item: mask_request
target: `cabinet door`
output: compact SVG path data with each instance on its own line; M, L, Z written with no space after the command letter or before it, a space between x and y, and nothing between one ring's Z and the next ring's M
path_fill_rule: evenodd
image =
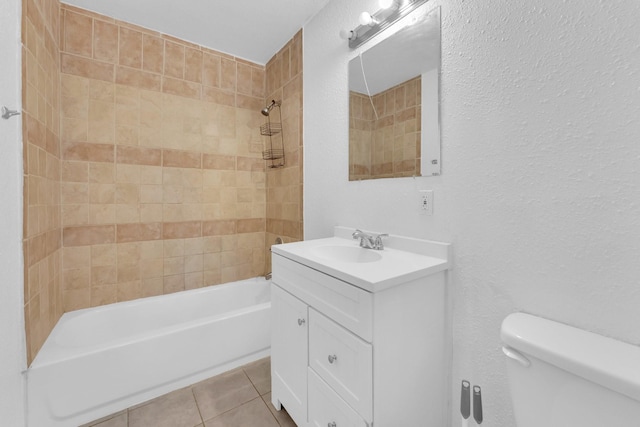
M280 288L273 283L271 289L272 311L271 369L272 381L272 402L277 409L284 405L288 413L298 426L307 426L307 374L308 352L308 308L306 304Z

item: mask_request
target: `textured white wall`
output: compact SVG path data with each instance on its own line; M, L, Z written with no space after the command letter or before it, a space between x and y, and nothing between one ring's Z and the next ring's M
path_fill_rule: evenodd
M22 166L21 117L14 117L8 120L0 119L0 275L2 282L0 286L0 426L24 426L24 383L21 371L25 369L26 359L24 339L23 302L22 223ZM0 50L2 54L0 61L0 106L6 106L12 109L20 109L20 10L21 0L3 0L0 4Z
M353 55L338 36L339 29L356 27L359 12L376 10L376 0L333 1L304 28L305 237L309 239L330 235L335 224L453 242L455 269L452 276L454 350L452 413L458 424L459 384L463 378L483 387L486 426L513 427L504 362L500 350L499 329L502 319L512 311L525 311L634 343L640 343L640 85L640 42L637 24L640 20L640 3L635 0L604 2L597 0L484 1L432 0L432 5L442 5L442 131L443 173L442 177L347 182L347 63ZM434 217L417 216L416 189L435 189Z

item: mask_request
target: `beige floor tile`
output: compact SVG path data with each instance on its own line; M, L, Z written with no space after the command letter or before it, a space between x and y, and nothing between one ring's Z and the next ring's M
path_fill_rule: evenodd
M279 411L275 409L271 402L271 392L270 392L262 396L265 403L281 427L297 427L295 423L291 418L284 408L284 407Z
M251 426L260 427L278 427L278 424L264 402L260 397L253 400L210 420L205 422L205 427L247 427Z
M271 391L270 358L266 357L243 367L245 372L259 393L263 395Z
M110 419L94 425L94 427L128 427L128 413L126 412L115 417Z
M193 390L202 418L205 420L213 418L225 412L235 408L259 396L256 390L242 369L237 369L209 379L193 386Z
M109 416L99 419L87 424L80 427L128 427L128 415L126 410L119 413L109 415Z
M193 427L202 423L195 400L191 389L181 389L154 400L148 404L129 411L129 427Z

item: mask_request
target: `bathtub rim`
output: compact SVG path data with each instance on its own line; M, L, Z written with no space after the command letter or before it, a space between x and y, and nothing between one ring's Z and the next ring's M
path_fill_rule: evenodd
M108 348L118 348L139 341L147 341L168 333L174 332L201 325L218 320L224 320L228 318L261 309L272 303L269 301L243 307L235 310L223 312L213 316L203 317L131 335L122 339L115 339L88 346L74 346L64 347L48 341L54 341L58 332L55 328L63 321L69 321L89 312L95 313L110 310L115 306L126 307L152 303L157 300L169 299L177 294L184 295L196 295L230 287L242 283L257 282L262 279L267 286L272 282L263 276L256 277L217 285L212 285L195 289L182 291L175 293L139 298L134 300L118 302L97 307L93 307L67 312L60 318L47 338L43 346L27 369L27 371L57 363L82 357L102 351ZM73 349L70 354L64 349Z

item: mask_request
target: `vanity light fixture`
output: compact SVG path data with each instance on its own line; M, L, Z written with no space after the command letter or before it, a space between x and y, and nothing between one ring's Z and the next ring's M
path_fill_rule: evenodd
M380 9L372 15L366 11L361 13L359 17L359 26L352 30L341 30L340 35L343 39L348 40L349 47L353 49L361 45L376 35L407 15L420 6L430 0L379 0L379 5Z

